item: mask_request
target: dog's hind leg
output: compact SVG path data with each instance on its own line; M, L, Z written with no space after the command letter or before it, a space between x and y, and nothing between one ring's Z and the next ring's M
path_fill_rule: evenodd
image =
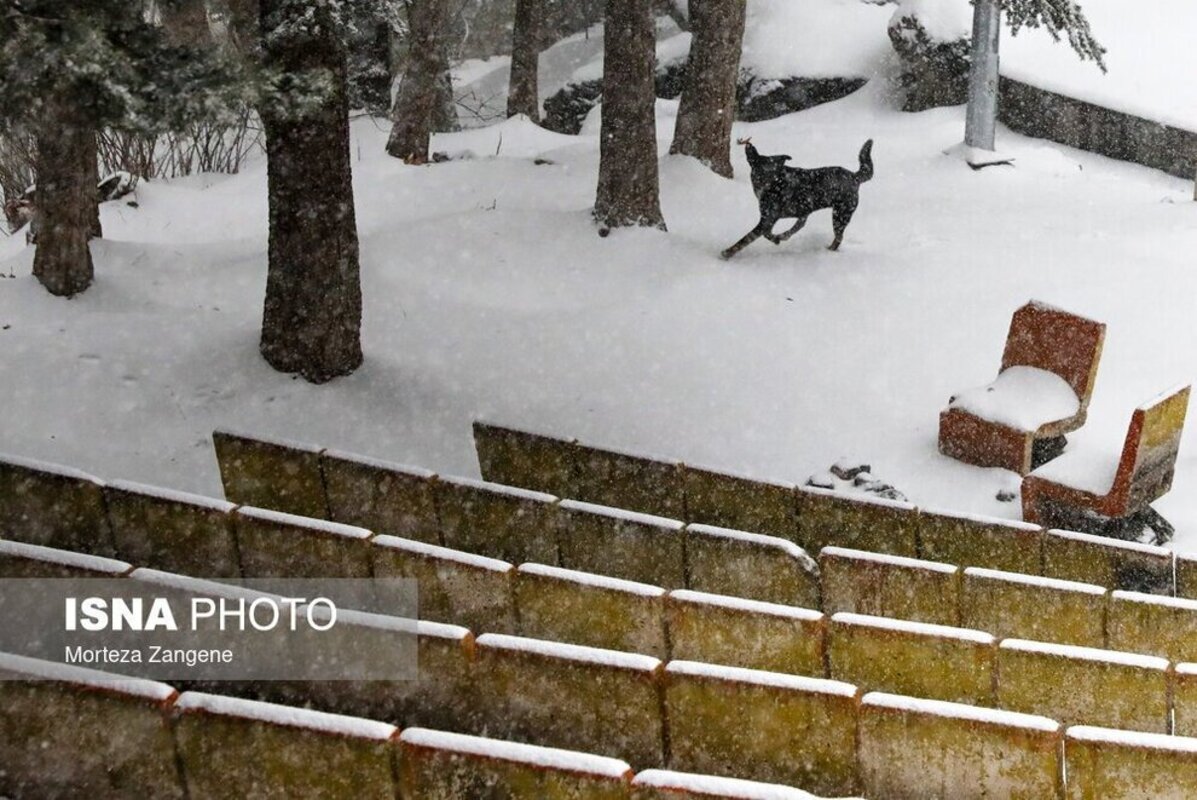
M837 251L841 245L844 233L853 216L856 206L856 202L851 203L853 204L837 206L833 209L833 219L834 239L832 243L828 248L832 251Z
M779 245L799 232L805 225L807 221L807 217L799 217L792 227L780 234L770 234L766 237L776 245Z
M730 247L721 252L721 257L726 260L731 258L754 241L764 235L768 235L777 220L770 220L762 219L755 228L750 231L737 242Z

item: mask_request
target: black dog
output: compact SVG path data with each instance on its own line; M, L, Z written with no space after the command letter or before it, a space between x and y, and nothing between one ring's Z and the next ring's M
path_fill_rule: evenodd
M825 207L833 210L834 239L829 249L837 250L858 203L860 185L873 177L873 164L871 156L872 140L866 141L859 152L860 169L854 173L840 167L805 169L784 166L791 157L786 155L761 156L748 138L738 142L746 147L753 188L758 200L761 218L757 226L740 240L721 254L724 259L730 258L761 236L777 245L799 232L810 214ZM782 234L773 234L773 227L780 219L797 218L795 224Z

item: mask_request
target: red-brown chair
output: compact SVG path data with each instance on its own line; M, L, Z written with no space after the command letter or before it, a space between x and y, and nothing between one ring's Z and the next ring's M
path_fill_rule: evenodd
M959 393L950 399L948 408L940 414L939 451L944 454L973 465L1005 468L1024 475L1063 452L1066 434L1079 428L1085 421L1104 341L1105 325L1032 300L1013 313L999 374L994 383Z
M1120 454L1091 452L1084 448L1072 450L1024 477L1022 484L1023 517L1027 521L1046 526L1113 535L1134 534L1124 522L1147 511L1150 503L1170 491L1191 388L1186 386L1163 394L1135 410Z

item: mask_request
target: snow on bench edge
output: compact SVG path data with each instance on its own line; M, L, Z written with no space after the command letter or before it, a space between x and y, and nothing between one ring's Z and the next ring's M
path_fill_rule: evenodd
M250 588L245 586L213 579L199 578L148 568L141 567L133 570L127 577L136 581L188 593L235 599L281 598L278 594Z
M682 589L669 591L670 599L682 602L713 606L755 614L774 616L812 622L818 621L824 617L823 612L817 610L732 596Z
M172 489L126 480L116 480L108 483L108 488L137 495L143 495L156 499L179 504L189 505L224 513L228 513L238 507L229 501Z
M132 565L118 560L71 551L7 540L0 539L0 556L6 555L81 569L121 576L133 569Z
M1168 670L1170 662L1164 658L1119 651L1018 639L1004 639L999 645L999 649L1047 655L1056 657L1119 665L1163 672Z
M213 438L218 434L264 444L277 446L282 448L319 455L325 449L318 445L291 439L256 433L250 433L233 428L221 427L213 430Z
M797 489L797 484L785 481L770 479L745 473L703 464L697 464L686 462L682 465L686 468L714 475L727 477L749 483L766 485L772 487L791 491Z
M565 444L573 444L578 443L576 439L563 437L516 425L498 422L486 419L485 417L475 417L474 424L507 432L532 436L539 438L546 439Z
M1136 407L1136 411L1147 411L1153 406L1170 397L1183 391L1191 388L1191 384L1187 383L1179 383L1163 391L1158 393L1143 403Z
M665 669L667 674L716 679L727 682L751 684L776 688L844 697L856 697L859 688L855 685L835 680L802 676L751 669L680 660L668 662Z
M436 473L425 468L391 461L342 450L327 449L321 452L322 457L373 468L389 472L393 472L420 479L428 479L436 477Z
M817 496L832 497L851 503L876 506L905 511L916 511L916 506L912 503L861 494L850 494L834 490L811 486L800 486L797 490L801 493L805 493Z
M948 574L954 573L960 570L958 566L944 563L888 554L857 550L835 546L825 546L820 552L820 558L826 555L830 557L887 564L893 566L924 570Z
M185 712L203 712L216 715L253 720L279 726L304 729L355 738L383 741L389 741L399 730L395 726L379 721L297 707L234 697L189 691L181 694L175 703L175 709Z
M444 547L386 534L379 534L372 541L372 545L410 552L418 555L455 562L463 565L501 573L507 573L516 567L508 562Z
M846 612L839 612L831 615L831 621L854 626L876 628L931 637L957 639L985 645L992 645L996 640L993 635L978 630L910 621L892 618Z
M663 662L659 659L645 655L503 634L487 633L477 637L476 644L480 651L489 648L526 653L553 658L649 673L656 671Z
M1103 595L1107 592L1106 588L1091 584L1019 573L1008 572L978 567L969 567L964 570L964 575L979 578L1064 591L1077 592L1095 596Z
M927 507L919 506L919 513L928 515L977 523L1027 532L1037 532L1043 530L1041 526L1023 521L986 515L934 507Z
M612 446L602 446L590 444L584 441L578 440L574 443L581 449L593 453L614 455L620 457L653 463L660 466L677 467L682 464L679 460L658 455Z
M1016 712L981 707L943 701L918 698L880 692L871 692L863 696L862 706L896 710L1015 728L1030 729L1054 733L1061 729L1060 723L1046 717Z
M520 565L517 569L518 573L559 580L594 588L647 597L664 597L666 590L658 586L595 574L530 562Z
M1141 749L1163 750L1197 755L1197 738L1165 734L1112 729L1093 726L1072 726L1066 730L1066 737L1076 741L1104 744L1110 744Z
M129 677L84 667L36 659L9 653L0 653L0 670L26 676L31 679L54 681L78 684L97 689L119 692L163 703L176 695L176 690L172 686L148 679Z
M820 800L816 796L789 786L718 776L679 772L661 769L647 769L637 774L632 781L632 786L679 790L737 800Z
M1163 606L1179 610L1190 611L1197 611L1197 600L1186 598L1160 595L1123 590L1113 590L1110 599Z
M698 523L686 523L686 532L713 538L721 538L783 550L786 555L804 562L804 566L817 570L817 563L803 548L789 540L779 537Z
M314 532L332 535L345 538L363 540L373 536L373 532L366 529L350 525L251 506L238 506L236 514L253 519L278 525L308 529Z
M409 728L400 733L399 740L402 744L480 757L527 764L538 768L601 776L620 780L631 773L630 765L618 759L581 752L421 728Z
M560 509L601 516L651 527L663 528L673 531L682 530L686 525L679 520L575 500L563 499L560 503Z
M473 634L470 630L462 626L398 616L350 609L336 608L336 624L364 627L398 633L414 634L418 636L443 639L460 642ZM307 606L300 608L300 614L322 622L327 622L330 616L329 612L322 608Z
M93 483L102 487L105 482L90 474L76 468L51 462L42 461L6 453L0 453L0 464L3 464L33 471L41 472L76 480Z
M512 498L547 504L557 503L558 498L550 494L488 481L460 476L444 475L437 475L437 483L483 491L506 496Z
M1061 529L1052 529L1047 531L1047 535L1063 539L1087 543L1102 547L1126 550L1151 555L1171 558L1171 551L1166 548L1138 542L1134 542L1108 537Z

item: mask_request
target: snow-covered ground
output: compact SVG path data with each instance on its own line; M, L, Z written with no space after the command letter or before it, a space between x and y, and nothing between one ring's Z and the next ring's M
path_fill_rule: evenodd
M71 464L98 474L217 495L221 488L208 434L220 425L308 441L462 475L477 474L469 423L481 417L798 483L845 455L864 460L917 503L1018 518L1019 504L996 501L998 491L1019 486L1013 473L969 467L936 452L937 416L954 391L994 379L1011 312L1029 298L1043 299L1110 324L1088 425L1071 438L1077 448L1124 436L1132 409L1160 390L1197 376L1197 285L1191 276L1197 231L1191 184L1154 172L1000 131L1001 147L1018 165L973 172L942 152L962 138L961 108L903 115L880 79L849 98L771 122L736 126L764 152L789 152L797 165L854 164L862 140L875 138L876 178L862 188L860 207L840 253L829 253L830 218L821 211L800 235L779 247L759 241L729 263L717 254L756 223L755 204L741 152L735 181L722 180L686 158L662 157L662 202L670 231L629 230L599 239L589 218L597 169L597 140L548 134L523 121L436 138L435 150L478 153L478 158L410 168L384 156L385 124L362 118L353 123L355 186L362 249L365 364L355 375L318 388L273 372L256 354L265 272L265 165L256 161L241 174L142 185L136 210L118 202L102 207L106 238L93 244L98 281L76 300L53 299L29 276L33 251L14 238L0 240L0 279L0 451ZM1179 526L1178 548L1197 551L1197 433L1183 444L1174 491L1157 506ZM662 154L676 104L661 103Z

